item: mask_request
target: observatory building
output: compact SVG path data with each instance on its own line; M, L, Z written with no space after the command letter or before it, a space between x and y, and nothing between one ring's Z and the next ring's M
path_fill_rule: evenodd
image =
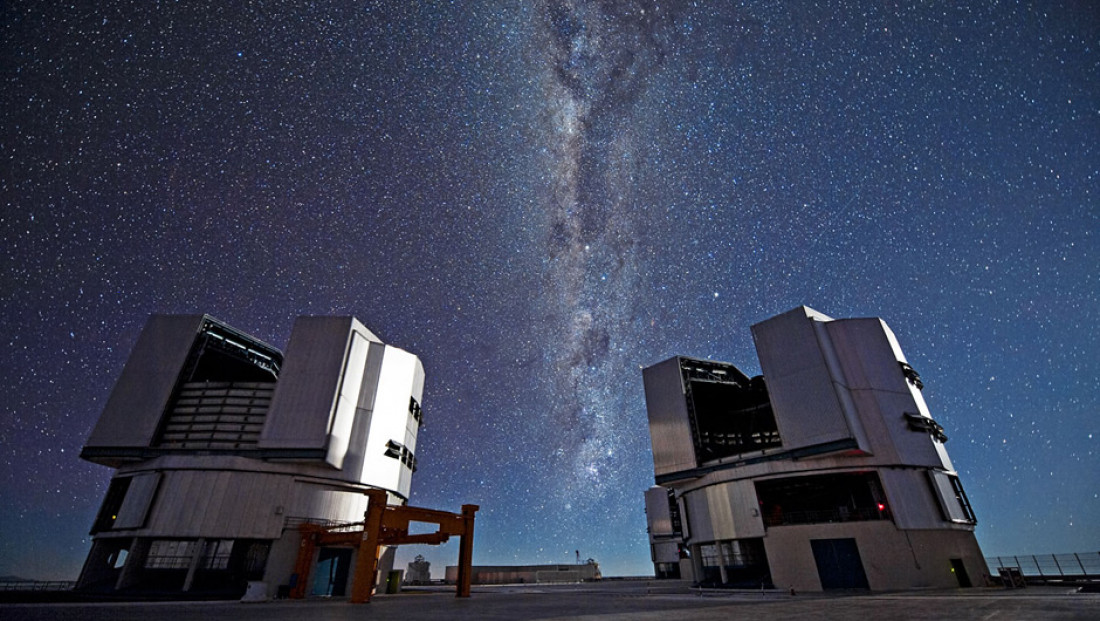
M384 343L353 317L299 317L294 324L286 353L210 317L199 315L153 315L147 322L80 456L116 470L91 530L94 539L77 587L94 591L214 593L237 597L261 581L262 597L290 589L300 577L295 568L301 537L298 526L305 522L326 525L362 521L367 506L366 489L385 489L388 504L404 504L408 498L420 423L424 372L417 356ZM338 596L346 592L356 550L350 547L320 547L308 575L317 576L307 592Z
M763 375L751 379L731 364L676 356L643 370L656 483L645 495L650 544L657 577L686 579L709 586L794 588L797 592L836 589L894 590L927 587L964 587L982 583L988 571L973 532L976 519L944 446L948 437L927 411L919 375L909 366L890 328L880 318L833 319L806 307L800 307L751 327Z

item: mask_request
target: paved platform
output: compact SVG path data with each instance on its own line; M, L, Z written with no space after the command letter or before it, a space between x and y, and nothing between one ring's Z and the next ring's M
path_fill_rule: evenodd
M1033 587L1019 590L987 589L912 592L892 594L814 594L793 596L780 592L721 592L701 594L651 581L608 581L598 584L538 586L475 587L470 599L455 599L453 591L430 589L376 596L370 604L352 605L341 599L317 599L244 604L237 602L163 602L35 604L0 604L0 620L94 620L131 621L223 620L264 621L395 619L406 621L433 620L505 620L509 621L575 619L590 621L649 620L715 621L742 618L808 620L888 619L892 620L969 619L1023 620L1046 619L1100 619L1100 594L1083 594L1067 587Z

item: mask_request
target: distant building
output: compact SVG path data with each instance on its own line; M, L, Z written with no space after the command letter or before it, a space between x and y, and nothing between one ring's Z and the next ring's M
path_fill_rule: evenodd
M472 571L472 584L526 584L571 583L597 581L602 579L598 563L589 558L585 564L563 564L512 566L473 566ZM446 582L451 585L457 582L458 566L447 566L446 571Z
M928 414L919 377L906 361L892 331L878 318L835 320L803 306L751 327L764 377L749 378L731 364L677 356L643 370L657 486L645 495L652 558L658 578L680 578L711 586L794 588L798 591L854 588L889 590L925 587L965 587L984 582L988 570L973 533L976 518L946 451L944 429Z
M410 585L426 585L431 583L430 562L425 560L422 555L417 555L414 560L408 563L406 572L404 578L404 583Z
M365 488L388 490L389 504L405 504L415 466L424 374L418 357L384 343L352 317L300 317L294 324L286 353L205 315L154 315L149 319L81 454L84 459L117 469L92 528L93 543L77 586L84 590L138 592L202 592L228 595L243 594L249 581L263 581L266 594L275 595L299 579L294 567L301 539L297 526L306 521L328 524L362 521L366 507ZM356 552L350 548L320 548L312 564L312 593L331 595L345 594Z

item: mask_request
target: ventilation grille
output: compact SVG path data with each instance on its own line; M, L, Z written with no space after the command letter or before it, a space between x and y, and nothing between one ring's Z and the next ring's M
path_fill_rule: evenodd
M184 384L169 414L162 431L159 446L163 448L198 449L235 449L252 447L257 444L270 403L275 382L193 382Z

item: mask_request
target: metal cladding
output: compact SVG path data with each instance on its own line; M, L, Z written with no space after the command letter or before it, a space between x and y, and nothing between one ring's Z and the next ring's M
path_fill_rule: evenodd
M988 572L972 532L976 519L944 447L947 436L942 426L932 419L922 395L923 381L905 358L892 331L880 318L834 319L804 306L751 326L763 376L750 379L731 364L676 356L643 370L657 487L646 493L653 559L658 577L683 577L708 586L773 586L813 591L834 588L900 589L927 586L970 586Z

